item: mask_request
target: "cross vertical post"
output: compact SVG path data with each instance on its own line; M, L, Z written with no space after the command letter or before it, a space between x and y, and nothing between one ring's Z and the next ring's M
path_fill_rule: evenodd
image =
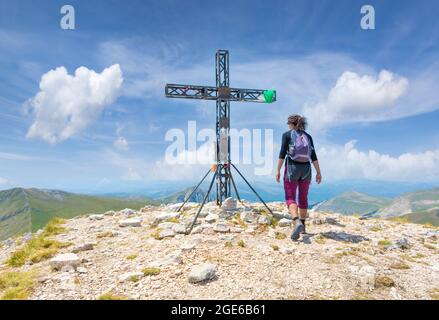
M224 99L229 97L229 54L227 50L219 50L216 54L216 85L219 91L218 98L216 102L216 133L217 143L216 141L217 167L218 172L217 179L217 205L221 205L223 200L231 196L230 171L230 101Z

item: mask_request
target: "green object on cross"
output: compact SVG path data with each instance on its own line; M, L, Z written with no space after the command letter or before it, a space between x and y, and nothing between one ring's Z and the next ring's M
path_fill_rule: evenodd
M276 95L276 90L265 90L263 94L264 95L264 99L266 103L272 103Z

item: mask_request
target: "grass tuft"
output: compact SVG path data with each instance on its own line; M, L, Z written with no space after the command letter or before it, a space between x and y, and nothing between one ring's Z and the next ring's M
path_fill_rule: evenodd
M100 238L114 237L114 233L111 231L103 231L105 232L101 232L96 235L97 238L102 239Z
M125 258L128 260L133 260L137 258L139 256L136 254L133 254L129 255Z
M142 271L145 277L146 276L152 276L159 275L161 270L158 268L150 267L146 267L148 268L144 268Z
M391 287L395 286L395 283L393 279L388 276L377 276L375 280L375 287L379 288L380 287Z
M234 247L233 246L232 242L230 241L226 241L225 243L225 247L230 248Z
M378 245L381 246L389 246L393 245L393 242L387 239L383 239L383 240L378 241Z
M241 240L238 241L237 245L240 247L244 248L246 246L245 241L241 239Z
M399 270L403 270L410 269L410 266L404 262L402 261L397 261L399 262L395 262L390 265L390 268Z
M106 292L108 293L105 293L98 298L98 300L127 300L127 297L121 295L117 295L111 292Z
M26 300L31 293L35 284L35 278L36 274L32 271L26 272L19 272L13 271L0 274L0 286L1 300Z
M274 251L278 251L279 250L279 246L275 244L272 244L271 246Z
M172 217L167 219L166 218L165 222L178 223L180 223L180 220L176 217Z
M41 234L34 236L21 248L17 250L6 260L5 264L11 267L18 267L22 266L27 262L37 263L52 257L61 249L70 246L72 243L63 243L50 238L48 237L65 232L67 229L58 225L66 221L62 219L52 219L46 226Z
M287 236L282 232L275 232L275 238L279 240L282 240L286 238Z

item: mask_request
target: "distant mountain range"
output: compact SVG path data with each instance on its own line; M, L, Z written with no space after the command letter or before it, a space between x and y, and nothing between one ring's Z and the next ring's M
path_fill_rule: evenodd
M159 201L163 203L176 203L185 201L187 199L194 189L194 187L190 187L180 191L176 192L168 196L158 198ZM192 202L196 202L201 203L206 195L206 191L202 190L204 189L199 188L190 198L189 201ZM211 192L208 197L207 201L211 201L214 200L214 194L215 193Z
M35 231L41 228L53 217L61 217L68 218L89 213L100 213L110 210L120 210L126 208L137 209L149 204L184 202L194 188L190 187L165 195L165 191L160 191L154 199L140 195L134 195L123 193L116 193L101 195L87 195L54 190L30 188L17 188L0 191L0 240L22 233ZM341 213L347 215L357 214L387 218L399 217L415 223L428 223L439 226L439 188L410 192L394 197L373 196L363 192L351 191L344 192L314 205L312 210ZM283 190L281 184L269 184L257 183L256 188L265 201L283 201ZM258 200L246 186L238 185L241 198L253 201ZM192 202L200 202L205 198L206 190L203 186L193 194L190 200ZM214 189L209 197L208 201L214 200L215 194Z
M439 225L439 188L405 193L392 199L390 198L378 197L354 191L343 193L337 196L322 202L314 206L313 210L318 211L335 212L350 215L356 214L374 216L385 218L391 218L400 217L416 223L429 223L435 225Z
M120 210L129 207L129 208L138 209L149 203L157 203L152 200L145 198L126 198L102 196L94 196L71 193L57 190L52 190L15 188L7 190L0 191L0 240L19 234L36 231L44 226L48 221L54 217L70 218L79 215L89 213L101 213L110 210Z
M375 213L380 209L390 204L392 200L387 198L381 197L373 196L363 193L355 191L349 191L341 194L335 197L322 202L314 206L312 210L335 212L347 215L360 214L360 215L367 214Z

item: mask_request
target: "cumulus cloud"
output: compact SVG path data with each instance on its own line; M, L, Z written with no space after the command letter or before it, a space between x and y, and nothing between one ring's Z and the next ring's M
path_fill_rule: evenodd
M346 71L339 77L335 85L330 91L326 100L320 102L314 105L305 105L303 112L309 119L313 130L323 129L336 124L348 122L377 120L381 118L386 111L394 106L396 101L405 94L409 86L409 82L406 78L400 77L387 70L382 70L377 77L366 75L361 76L354 72Z
M323 174L330 179L338 179L336 180L362 178L372 180L405 181L439 181L439 150L431 150L420 153L405 153L395 157L385 154L381 154L373 150L365 151L360 151L355 147L356 141L353 140L343 145L326 146L318 150L318 154Z
M141 173L130 167L126 169L126 171L121 177L122 180L131 181L140 181L144 179L143 175Z
M129 148L129 144L126 138L122 136L120 136L113 142L114 147L120 150L128 150Z
M123 82L122 72L119 65L115 64L98 73L85 67L81 67L77 68L74 75L70 75L64 67L59 67L54 70L51 70L42 76L40 83L40 91L25 104L33 112L35 119L27 133L27 138L39 138L51 144L54 144L72 137L94 123L100 116L104 108L114 102L118 96Z
M3 186L9 184L9 180L5 178L0 177L0 186Z
M192 179L199 178L201 174L206 172L210 165L214 163L214 145L210 142L206 142L197 149L195 150L183 150L174 155L167 154L163 159L156 161L151 172L153 178L170 181L175 180Z

